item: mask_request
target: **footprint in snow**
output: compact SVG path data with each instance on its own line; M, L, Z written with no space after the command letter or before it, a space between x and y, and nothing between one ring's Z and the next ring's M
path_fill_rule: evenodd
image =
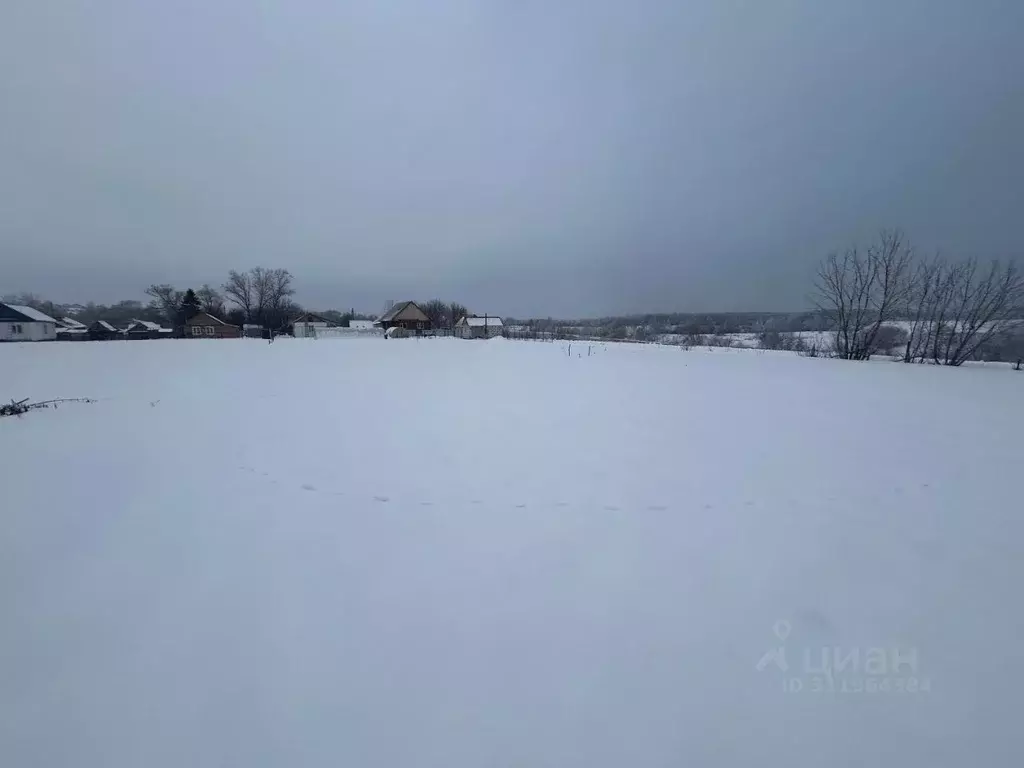
M385 496L375 496L373 497L376 502L385 503L390 501L389 497Z
M516 507L518 509L522 509L526 508L527 505L525 504L517 504Z
M606 505L602 508L607 511L621 511L621 508L617 506L611 505Z
M317 491L316 487L310 484L304 484L300 487L304 490L309 491Z
M558 502L554 505L557 507L567 507L570 505L566 502Z
M422 506L432 506L434 502L426 501L421 501L420 504Z

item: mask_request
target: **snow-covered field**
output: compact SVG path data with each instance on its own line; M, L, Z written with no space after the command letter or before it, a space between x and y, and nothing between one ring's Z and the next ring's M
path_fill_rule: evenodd
M946 369L636 345L594 346L502 341L352 339L128 342L0 345L0 400L90 396L99 400L0 421L0 766L466 766L1009 766L1019 760L1022 657L1024 375L1005 368Z

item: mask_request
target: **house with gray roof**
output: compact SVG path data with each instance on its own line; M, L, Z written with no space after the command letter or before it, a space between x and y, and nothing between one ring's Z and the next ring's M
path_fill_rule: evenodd
M44 313L31 307L26 306L0 303L0 341L52 341L56 340L57 321Z
M123 332L104 320L97 320L88 327L88 333L90 340L108 340L121 339L125 338Z
M397 302L375 322L375 326L382 328L386 332L392 328L401 328L407 333L420 335L431 329L431 323L428 317L414 301Z

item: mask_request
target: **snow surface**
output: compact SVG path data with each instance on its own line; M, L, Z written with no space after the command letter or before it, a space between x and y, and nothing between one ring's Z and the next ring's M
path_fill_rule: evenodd
M0 420L0 766L560 766L947 766L1016 764L1020 748L1022 523L1020 479L1024 425L1024 376L1004 367L960 369L809 359L785 353L730 354L640 345L568 345L531 342L355 339L347 340L212 340L0 346L0 400L90 396L100 400ZM855 693L847 668L819 692L800 656L823 647L900 649L906 662L883 675L887 690ZM794 677L803 690L783 692ZM788 672L776 662L785 647Z

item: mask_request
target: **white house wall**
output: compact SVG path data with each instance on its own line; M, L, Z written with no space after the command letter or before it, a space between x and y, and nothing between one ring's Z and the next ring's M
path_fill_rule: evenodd
M31 322L0 321L0 341L47 341L56 339L56 327L55 323ZM23 333L14 334L13 327L20 324Z
M294 325L294 336L298 338L313 336L320 334L327 329L331 328L330 324L323 322L310 322L308 323L298 323Z

